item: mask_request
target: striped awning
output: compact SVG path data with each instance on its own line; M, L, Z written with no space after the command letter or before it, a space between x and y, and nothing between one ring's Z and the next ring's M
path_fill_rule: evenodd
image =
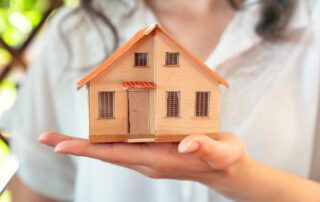
M157 85L153 82L147 82L136 81L132 82L124 82L123 81L122 86L127 89L134 88L140 88L144 89L142 88L154 89L156 86Z

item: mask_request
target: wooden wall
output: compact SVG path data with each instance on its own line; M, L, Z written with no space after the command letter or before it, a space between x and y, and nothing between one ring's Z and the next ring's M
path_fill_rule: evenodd
M120 57L108 68L90 82L90 90L89 94L90 104L90 134L93 135L118 134L127 134L128 130L128 108L127 93L122 86L121 83L127 81L154 81L154 56L153 52L154 46L154 38L151 34L133 46L133 48ZM99 119L98 108L98 91L115 91L115 119ZM148 68L140 67L134 67L134 52L148 52ZM155 133L154 120L154 91L150 89L149 99L150 97L150 127L151 133Z
M90 100L90 135L120 134L127 134L128 130L128 112L127 93L123 88L121 83L127 81L146 81L155 82L157 86L155 90L150 90L150 132L160 134L192 134L217 132L219 125L219 116L218 101L219 99L218 82L205 72L198 67L198 64L182 51L183 50L161 32L157 30L136 44L128 51L98 76L90 81L89 102ZM98 91L115 91L115 119L99 120L98 111ZM176 118L170 118L166 117L166 91L180 91L181 96L180 101L180 117ZM195 97L197 91L210 91L209 117L195 117ZM148 60L149 68L138 68L134 67L134 52L149 52ZM169 67L165 65L165 52L179 52L179 67Z
M217 81L216 81L204 71L198 68L198 64L182 51L180 47L173 42L164 34L160 31L156 30L155 39L155 51L156 81L157 85L156 94L156 130L158 134L180 134L207 133L217 132L219 124L218 109L218 98L219 94ZM181 98L180 99L180 113L181 117L177 118L166 118L166 91L180 91ZM195 117L195 99L196 91L210 91L210 96L209 117ZM169 67L165 65L165 52L180 52L179 67Z

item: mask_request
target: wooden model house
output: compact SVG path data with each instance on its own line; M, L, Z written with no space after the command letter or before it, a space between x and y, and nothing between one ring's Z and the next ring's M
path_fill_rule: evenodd
M89 142L176 142L182 140L187 134L206 134L210 135L218 132L219 118L218 102L219 98L219 83L228 88L228 83L214 72L199 59L178 42L159 25L155 24L138 32L125 44L100 65L76 84L79 89L87 84L89 99L90 133Z

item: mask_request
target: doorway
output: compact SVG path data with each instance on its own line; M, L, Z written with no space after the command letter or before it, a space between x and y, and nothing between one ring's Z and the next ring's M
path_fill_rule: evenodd
M149 91L128 91L128 95L129 119L129 132L130 136L139 135L137 136L144 135L149 135L150 133L150 116L149 109L150 111L149 100Z

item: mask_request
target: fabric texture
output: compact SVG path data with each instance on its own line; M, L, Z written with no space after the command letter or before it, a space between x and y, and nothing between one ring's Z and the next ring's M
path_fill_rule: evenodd
M313 157L310 175L310 178L315 181L320 182L320 83L319 81L317 85L318 87L318 99L319 101L317 113L316 130L314 142L313 151ZM320 12L316 13L313 13L312 19L319 19L320 17ZM315 32L320 33L320 27L318 26L314 29L317 29L317 31ZM318 47L320 47L320 34L319 34L318 39ZM316 5L313 6L318 6L316 10L320 10L320 5L319 3ZM318 73L320 79L320 70L318 67ZM319 58L319 65L320 63L320 57ZM319 55L320 56L320 52Z

